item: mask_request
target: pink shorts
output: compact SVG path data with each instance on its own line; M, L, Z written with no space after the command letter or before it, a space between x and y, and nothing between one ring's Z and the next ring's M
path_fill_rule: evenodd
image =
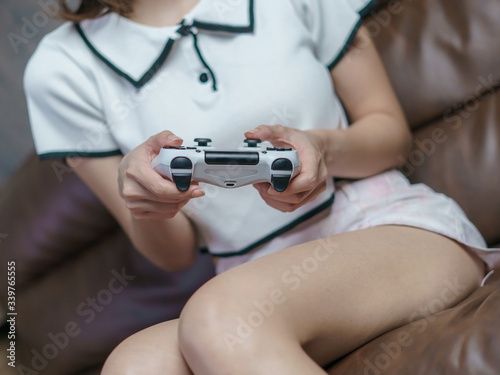
M410 184L406 177L397 170L391 170L375 176L352 182L342 181L336 183L337 190L332 208L302 224L298 227L278 237L245 255L218 259L216 271L220 273L245 262L298 244L346 232L382 225L403 225L421 228L447 236L467 246L483 260L490 270L500 265L500 249L489 249L479 231L468 219L458 204L452 199L443 194L437 193L424 184Z

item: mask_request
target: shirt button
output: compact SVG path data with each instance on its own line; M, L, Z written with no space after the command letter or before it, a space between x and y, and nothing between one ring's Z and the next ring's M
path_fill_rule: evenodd
M202 73L199 77L200 82L204 83L208 82L209 78L207 74L208 73Z

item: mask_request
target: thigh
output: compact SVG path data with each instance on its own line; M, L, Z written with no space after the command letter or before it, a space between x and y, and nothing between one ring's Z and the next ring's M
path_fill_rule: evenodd
M192 375L187 366L179 349L178 342L178 319L154 325L131 336L122 342L111 354L106 361L102 371L102 375L157 375L161 374L178 375Z
M273 343L283 346L283 342L298 343L311 358L323 366L387 331L426 314L455 305L478 287L484 272L483 263L471 255L457 242L437 234L416 228L400 226L380 226L309 242L254 260L218 275L195 293L181 316L181 327L184 317L188 325L206 325L218 319L224 322L215 326L214 336L222 338L227 349L247 348L249 340L256 340L260 349L265 352Z

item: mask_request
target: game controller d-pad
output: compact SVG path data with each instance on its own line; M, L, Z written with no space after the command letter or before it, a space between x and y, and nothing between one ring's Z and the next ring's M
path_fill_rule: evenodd
M208 144L213 141L208 138L195 138L194 142L198 143L198 147L164 147L151 163L153 168L163 176L173 181L181 192L188 190L192 181L204 182L227 188L233 188L260 182L270 182L276 191L281 192L285 191L290 181L298 172L299 162L297 152L289 148L259 147L261 141L256 139L245 139L246 146L242 147L237 150L216 150Z

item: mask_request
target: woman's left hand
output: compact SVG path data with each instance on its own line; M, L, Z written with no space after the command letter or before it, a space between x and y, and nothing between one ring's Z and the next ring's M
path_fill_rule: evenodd
M287 188L284 192L276 192L270 183L258 183L253 185L259 192L261 196L268 205L283 212L292 212L307 203L315 199L326 187L326 180L328 177L327 169L324 159L324 148L320 136L312 131L304 131L279 125L267 126L269 125L261 125L256 128L244 133L247 139L259 139L263 141L268 141L276 147L292 148L297 151L300 165L299 172L290 182Z

